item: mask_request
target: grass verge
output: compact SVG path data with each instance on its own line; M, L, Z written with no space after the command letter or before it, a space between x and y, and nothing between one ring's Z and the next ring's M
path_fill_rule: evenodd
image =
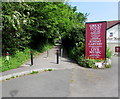
M11 56L9 56L9 61L5 59L7 58L5 56L1 57L0 56L0 61L2 64L1 66L0 64L0 69L1 71L0 72L2 72L13 69L20 67L21 65L27 61L28 61L29 58L30 60L30 50L31 49L27 48L22 52L16 52L16 54ZM40 53L41 53L48 50L48 49L52 48L52 45L50 44L45 44L47 45L42 46L40 50L31 50L33 51L33 55L36 56Z

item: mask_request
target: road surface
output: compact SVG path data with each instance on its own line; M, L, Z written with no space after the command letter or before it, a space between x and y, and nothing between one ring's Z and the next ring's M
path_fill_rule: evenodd
M80 68L79 66L74 68L70 68L47 72L45 72L37 74L29 75L13 79L6 81L2 83L2 93L3 97L117 97L118 95L118 57L113 57L112 60L112 67L108 69L94 69Z

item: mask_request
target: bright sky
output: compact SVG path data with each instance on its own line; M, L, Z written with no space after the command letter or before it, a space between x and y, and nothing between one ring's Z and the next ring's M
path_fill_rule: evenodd
M69 2L69 3L73 8L73 6L77 6L77 12L88 13L89 13L88 20L87 20L88 22L97 21L109 21L118 20L118 2Z

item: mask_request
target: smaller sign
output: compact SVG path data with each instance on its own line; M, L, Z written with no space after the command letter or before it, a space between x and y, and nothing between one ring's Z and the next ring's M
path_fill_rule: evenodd
M111 32L109 36L109 37L113 37L113 33Z
M120 46L116 46L118 47L115 47L115 52L120 52Z
M33 52L34 51L30 51L31 55Z

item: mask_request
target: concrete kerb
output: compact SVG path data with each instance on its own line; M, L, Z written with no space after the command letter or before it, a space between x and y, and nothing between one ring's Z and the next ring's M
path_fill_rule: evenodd
M21 72L17 73L15 73L7 75L0 77L0 82L3 81L10 80L10 79L19 77L31 74L32 72L38 72L38 73L46 71L50 71L59 70L56 68L40 68L42 69L37 69L26 71ZM33 74L34 74L35 73L33 73Z

